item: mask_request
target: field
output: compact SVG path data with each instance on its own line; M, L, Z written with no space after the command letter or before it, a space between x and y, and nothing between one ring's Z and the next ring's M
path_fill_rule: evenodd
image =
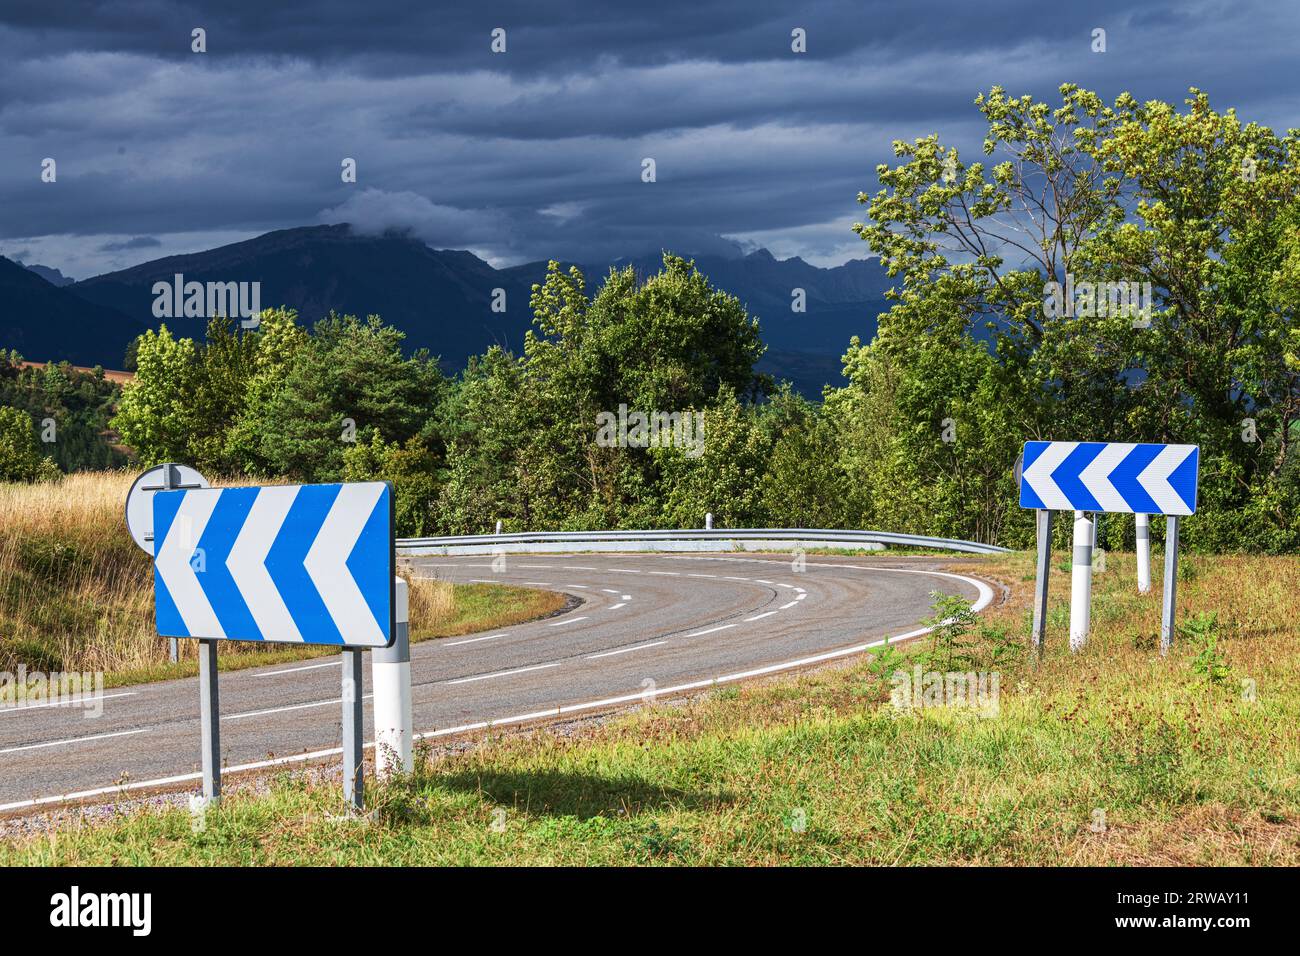
M20 664L30 671L104 672L107 687L190 675L197 672L197 642L181 641L181 661L169 663L167 641L158 637L154 624L152 566L149 557L133 543L124 525L124 500L135 474L126 472L75 473L56 484L0 484L0 671L15 672ZM411 582L411 629L414 640L461 634L484 628L503 626L551 613L564 602L552 593L493 585L455 585L438 581ZM222 670L269 664L332 653L328 648L312 649L232 643L219 655Z
M1259 864L1300 865L1300 636L1295 618L1300 558L1198 557L1184 559L1179 596L1182 619L1191 623L1166 659L1158 655L1159 593L1137 596L1132 556L1112 554L1096 580L1092 640L1077 657L1066 650L1067 564L1057 556L1047 655L1037 669L1025 649L1032 566L1028 554L956 562L953 567L1010 585L1011 599L986 613L969 632L911 646L908 658L867 660L651 706L557 734L544 728L480 738L474 748L422 753L416 774L371 791L372 814L352 819L343 814L337 783L303 771L270 778L268 791L229 795L196 832L185 809L139 809L102 825L82 824L0 845L0 864L208 864L354 865L375 864ZM950 707L899 708L890 703L891 675L924 654L963 659L962 668L999 673L996 716Z

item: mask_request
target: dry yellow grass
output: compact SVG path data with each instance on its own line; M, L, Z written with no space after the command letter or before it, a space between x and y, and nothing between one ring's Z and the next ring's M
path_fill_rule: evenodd
M104 672L109 685L185 675L196 667L197 642L180 641L181 664L168 663L168 641L157 634L154 619L152 562L131 540L124 521L124 501L136 472L81 472L49 485L0 484L0 671L15 671L21 663L30 670ZM411 604L412 634L417 638L445 636L514 623L554 611L563 599L552 593L496 586L455 586L443 581L412 581ZM330 650L233 642L222 651L223 669L327 654Z

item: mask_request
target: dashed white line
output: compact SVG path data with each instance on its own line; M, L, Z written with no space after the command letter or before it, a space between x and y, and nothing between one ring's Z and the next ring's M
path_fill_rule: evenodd
M336 705L342 703L342 697L332 699L300 704L221 716L221 720L226 721L293 711L331 705ZM362 699L370 699L374 694L365 694Z
M604 593L615 594L620 593L615 589L601 588Z
M667 641L658 641L650 643L589 655L585 658L589 660L623 654L629 652L641 650L665 644Z
M774 610L758 614L745 620L745 622L753 622L774 614L778 612Z
M505 671L446 681L445 684L459 684L512 675L560 666L560 662L538 665Z
M505 633L502 633L458 641L442 643L442 646L450 647L457 646L485 641L505 636Z
M610 568L609 570L612 572L625 573L641 573L641 571L636 569L632 569Z
M607 610L614 610L619 609L626 606L626 602L620 602L610 606Z
M805 593L799 593L795 599L796 602L804 600L808 595Z
M525 585L530 586L536 586L547 587L552 586L547 582L541 582L531 581L529 582L524 582Z
M627 594L622 594L621 599L622 601L627 602L631 600L631 596Z
M686 635L688 637L700 636L736 626L736 624L726 624L702 630Z
M325 663L298 667L251 675L252 677L257 679L280 676L281 675L336 666L340 666L341 662L336 660Z
M652 570L646 573L657 575L668 576L681 576L681 572L673 572Z
M588 616L577 616L579 617L569 618L564 620L549 622L547 626L560 626L588 619Z
M26 745L0 750L0 754L6 754L90 741L144 733L145 729L133 730L100 734L76 738L72 738L35 744Z
M599 569L594 567L578 566L563 566L562 565L563 569L571 570L598 571Z
M66 707L70 709L87 709L79 705L87 699L83 697L80 701L72 701L62 700L29 704L12 704L7 702L0 705L0 714L23 712L23 711L53 707ZM90 698L96 701L100 701L129 696L135 696L138 692L123 692Z
M589 586L576 584L568 584L563 586L572 588L577 589L589 589Z

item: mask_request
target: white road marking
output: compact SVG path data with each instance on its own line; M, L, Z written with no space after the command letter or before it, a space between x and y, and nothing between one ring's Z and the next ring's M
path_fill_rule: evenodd
M641 573L641 570L632 569L610 568L609 570L612 572L627 573Z
M144 733L146 729L139 729L126 731L100 734L88 736L20 746L0 750L0 754L6 754L84 742Z
M588 619L587 615L571 618L559 621L551 622L546 626L560 626Z
M646 649L657 646L664 645L666 641L655 642L589 655L585 658L589 660L622 654L634 651Z
M564 569L573 570L594 571L598 571L599 569L594 567L576 566L563 566Z
M615 589L602 588L601 590L605 593L615 594L620 593Z
M525 585L547 587L552 586L547 582L541 582L531 581L529 582L524 582Z
M686 635L688 637L700 636L736 626L736 624L726 624L702 630Z
M518 567L525 569L548 569L554 566L549 565L541 565L523 564L519 564Z
M773 583L772 581L761 579L755 579L755 582L767 585L772 585Z
M746 619L745 618L745 622L753 622L774 614L777 613L775 610L759 614L750 618Z
M62 700L30 704L5 703L0 705L0 714L21 712L29 710L57 707L65 707L69 709L87 709L80 706L86 699L100 701L129 696L134 696L139 692L122 692L87 698L83 696L79 700L71 702Z
M620 602L610 606L607 610L614 610L619 609L626 606L626 602Z
M788 609L796 605L797 601L791 601L781 606L778 610L783 610Z
M263 673L251 675L253 678L257 679L280 676L281 675L341 665L341 661L332 661L326 663L303 666Z
M681 576L681 572L672 572L652 570L647 573L656 575L671 576Z
M686 576L701 578L715 578L718 576L713 574L697 573L687 573Z
M801 593L795 598L795 602L804 600L808 595L805 593Z
M227 715L222 715L221 720L232 720L312 708L343 703L341 697L332 699L295 705ZM362 700L371 698L374 694L365 694Z
M576 584L563 585L563 586L572 588L577 589L589 589L589 586Z
M623 594L622 596L621 594L621 600L625 601L626 602L631 600L631 596L627 594Z
M532 666L506 671L474 676L472 677L446 681L443 683L450 684L458 684L478 681L497 677L501 677L561 666L559 662L552 663Z
M466 644L470 644L506 636L505 632L471 639L445 643L442 646L452 647Z

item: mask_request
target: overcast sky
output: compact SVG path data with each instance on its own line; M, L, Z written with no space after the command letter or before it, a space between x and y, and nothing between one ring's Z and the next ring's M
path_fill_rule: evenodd
M579 4L533 0L517 4L334 0L302 4L277 0L0 1L0 254L57 267L77 278L298 225L348 221L365 230L406 227L436 248L467 248L498 265L549 257L599 261L665 247L682 252L746 251L758 246L825 266L867 254L849 226L865 214L855 195L876 190L875 165L891 158L890 140L936 133L970 157L983 133L972 98L993 85L1050 98L1065 80L1102 92L1181 101L1193 85L1209 91L1214 105L1279 129L1300 125L1297 6L1291 2L1112 3L830 0L778 5L756 0ZM42 159L57 161L57 183L41 183ZM357 183L340 180L345 156L357 160ZM806 30L807 53L791 52L791 30ZM205 29L207 53L191 53L192 30ZM1106 30L1106 53L1092 53L1092 30ZM505 29L505 53L492 52L492 30ZM641 182L646 157L655 160L657 182Z

